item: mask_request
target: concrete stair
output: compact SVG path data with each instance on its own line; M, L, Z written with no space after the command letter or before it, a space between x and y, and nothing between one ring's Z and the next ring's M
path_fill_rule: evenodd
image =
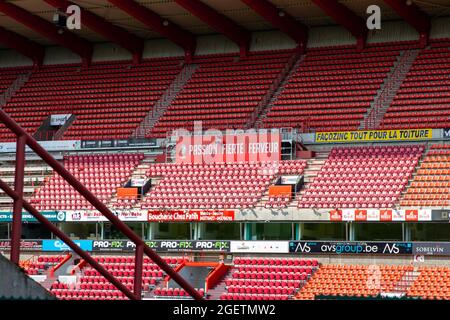
M183 88L191 78L199 66L195 64L186 64L181 71L177 76L169 87L155 104L152 109L149 113L135 130L132 135L132 137L137 138L144 138L150 133L154 126L159 120L163 115L167 109L176 98Z
M23 74L18 76L16 80L7 88L1 96L0 94L0 109L4 107L15 93L20 90L23 86L28 80L32 73L30 71L29 73Z
M420 274L420 272L416 266L413 271L407 271L404 275L398 282L395 286L392 291L395 293L406 295L406 294L409 289L414 283L416 281Z
M276 89L270 95L268 101L260 111L259 116L254 124L254 128L260 128L264 120L271 109L275 104L278 98L283 91L285 87L289 82L292 77L295 73L301 63L304 59L305 55L302 55L296 52L291 58L286 67L280 74L278 81L278 85Z
M370 130L378 128L386 112L396 95L407 74L411 68L420 51L417 48L412 50L407 50L401 53L399 60L395 63L392 70L388 75L374 99L367 113L361 122L359 128L360 129Z
M324 164L325 164L329 154L329 151L316 151L316 157L313 159L307 159L307 166L304 172L304 186L297 195L296 199L300 200L305 192L317 176L321 169ZM296 203L293 203L293 206L296 206Z
M224 293L226 292L226 287L225 280L231 277L232 272L233 268L230 268L225 274L222 279L215 287L208 290L207 295L207 300L220 300L220 296Z

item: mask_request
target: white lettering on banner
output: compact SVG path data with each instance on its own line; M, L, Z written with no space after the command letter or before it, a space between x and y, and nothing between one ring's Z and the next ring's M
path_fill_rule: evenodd
M289 253L289 242L283 241L230 241L230 252L235 253L243 252L256 253Z
M432 221L432 215L430 209L401 210L385 209L344 209L340 210L336 210L330 211L330 221L412 221Z
M221 132L215 134L193 135L176 135L176 163L206 163L229 162L262 161L279 161L281 158L281 136L279 130L264 131L258 132L254 130L250 132L234 133L225 132L224 136Z
M75 150L80 149L81 145L81 140L60 140L56 141L37 141L46 151L56 151ZM0 143L0 153L12 153L16 152L16 142L11 142L7 143ZM32 152L32 149L26 146L26 152Z
M61 126L65 124L68 119L73 115L71 114L58 114L54 115L51 115L50 118L50 125L53 126Z
M105 221L109 221L102 213L95 211L81 210L79 211L69 211L65 212L66 217L66 221L70 222L74 222L78 221L82 222L86 222L90 221L94 222ZM147 210L120 210L114 211L113 209L112 213L116 215L120 220L125 221L147 221Z

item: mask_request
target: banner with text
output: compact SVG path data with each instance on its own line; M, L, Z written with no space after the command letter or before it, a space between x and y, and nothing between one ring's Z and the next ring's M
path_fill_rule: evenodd
M176 151L176 163L221 163L225 162L229 163L236 162L261 161L276 161L281 160L281 136L279 130L262 130L257 133L227 134L224 135L220 134L214 135L210 134L200 135L182 135L177 137L175 149Z
M289 243L286 241L231 241L231 247L230 252L235 253L289 253Z
M381 130L359 131L328 132L315 132L315 143L332 143L361 142L384 141L418 141L431 139L433 136L433 129L406 129L402 130Z
M104 215L99 212L95 211L81 210L76 211L65 211L66 221L71 222L92 222L109 221ZM144 210L137 209L135 210L111 210L111 212L117 216L121 221L130 222L143 222L147 221L147 212Z
M407 222L428 221L432 221L432 210L428 209L413 209L403 210L385 209L344 209L340 210L333 210L329 212L329 217L330 221L340 222L343 221L368 222Z
M392 255L408 255L412 254L412 243L406 242L361 242L317 241L289 241L289 253L310 254L369 254Z
M155 240L151 241L144 241L151 249L161 252L196 251L205 251L226 252L230 252L230 241L206 241L174 240ZM131 252L135 250L135 245L132 241L124 240L94 240L92 244L92 251L97 252Z
M59 240L42 240L42 251L71 251L72 249L66 244L63 241ZM82 250L87 251L92 251L92 241L94 240L73 240L73 242L79 246Z
M41 212L42 215L50 221L55 222L61 222L65 221L65 216L64 212ZM13 213L8 211L9 212L0 212L0 222L12 222ZM22 215L22 221L25 222L37 223L38 221L32 215L27 212L23 212Z
M234 221L235 214L235 210L197 210L193 209L191 210L169 210L165 211L161 210L149 210L148 215L148 222L154 222L190 221L207 222L219 222Z
M443 138L446 139L450 139L450 128L447 128L443 129Z
M20 245L20 250L23 251L41 251L42 249L42 240L21 240ZM11 249L10 244L10 240L0 240L0 251L8 251Z
M434 242L414 242L413 245L413 254L418 255L428 255L445 256L449 256L450 254L450 243Z
M81 145L81 141L75 140L59 140L55 141L37 141L46 151L64 151L75 150L79 149ZM10 142L8 143L0 143L0 153L16 153L16 142ZM30 152L32 151L27 145L26 152Z

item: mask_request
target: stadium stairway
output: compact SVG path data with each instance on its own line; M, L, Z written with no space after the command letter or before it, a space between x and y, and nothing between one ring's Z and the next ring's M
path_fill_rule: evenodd
M146 173L152 164L156 163L158 155L151 153L144 153L144 157L141 161L135 168L132 173L130 179L146 179ZM128 199L122 200L117 198L117 193L115 192L113 196L107 205L111 208L120 208L124 206L122 205L127 205L131 207L135 207L139 203L140 199Z
M402 52L397 62L393 66L383 83L375 98L371 104L371 107L364 118L361 122L359 129L377 129L379 126L386 112L396 95L413 64L419 54L420 50L416 49L409 50L406 50Z
M307 160L307 166L304 172L304 186L299 192L296 196L297 201L291 202L291 207L296 207L297 202L301 199L304 193L308 188L311 183L313 182L315 177L316 177L327 160L330 151L316 151L316 155L315 158Z
M152 129L169 107L183 89L184 87L192 77L199 66L195 64L186 64L183 68L154 106L149 112L148 114L141 123L135 130L132 135L133 137L140 138L145 138L146 135L150 133Z
M255 119L248 123L247 128L259 128L267 114L270 110L277 98L281 93L284 89L284 87L290 80L295 71L299 65L303 60L305 56L299 52L295 51L288 61L285 66L280 72L277 79L273 82L266 94L260 102L259 105L255 111Z
M0 95L0 108L7 104L10 99L17 91L21 89L23 85L27 82L31 74L31 72L27 72L29 73L24 73L19 75L11 85L4 91L2 95Z
M415 167L411 177L410 178L407 185L406 186L402 191L401 193L399 205L401 204L402 200L406 200L405 199L406 194L408 194L408 191L412 184L415 180L418 173L418 171L422 166L423 161L424 161L430 151L431 145L426 144L428 145L425 145L425 149L416 166Z
M420 272L417 266L416 267L415 265L414 270L410 271L410 270L406 271L404 275L403 276L394 287L392 291L392 292L397 293L399 293L403 295L407 295L407 293L413 285L419 276Z
M53 172L53 170L38 157L31 155L27 155L27 164L25 168L24 190L25 198L27 199L31 198L34 193L40 186L44 185L45 181L50 177ZM15 165L15 156L5 155L0 157L0 178L11 185L14 185ZM0 189L0 208L11 208L12 201L10 197L6 195L4 191ZM57 160L63 156L55 156Z

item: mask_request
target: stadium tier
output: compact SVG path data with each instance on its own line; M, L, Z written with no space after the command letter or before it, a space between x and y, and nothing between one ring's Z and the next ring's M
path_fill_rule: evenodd
M450 205L450 145L432 145L427 155L423 161L405 195L400 203L402 206L439 207L441 206L446 207Z
M275 182L279 175L287 173L301 175L307 163L301 160L293 160L291 161L245 163L222 163L206 165L190 164L164 164L151 166L147 173L148 177L163 177L155 188L150 191L147 197L145 197L141 206L143 208L157 208L161 207L172 208L178 208L183 207L191 209L204 208L208 209L221 208L246 208L253 207L259 202L271 183Z
M153 127L148 129L148 137L165 138L173 129L181 128L192 130L194 121L202 121L203 129L215 128L219 130L248 128L258 123L267 128L280 127L291 127L306 131L320 131L355 130L363 126L365 117L371 108L387 78L402 62L400 58L407 50L416 50L417 46L414 42L373 44L361 52L350 46L339 46L328 48L313 48L301 57L293 50L252 52L248 57L240 58L234 54L196 56L192 63L197 66L192 76L185 85L177 84L176 78L182 76L183 62L177 58L149 59L136 67L129 62L109 62L95 63L88 69L75 65L50 65L31 72L31 76L3 108L30 133L45 140L37 131L51 114L73 114L76 118L59 137L70 140L77 139L92 140L129 138L152 111L152 107L161 99L170 105L159 104L161 115L153 120ZM381 122L380 127L385 129L400 128L441 128L450 126L448 109L449 43L446 39L433 41L431 48L422 48ZM27 69L2 69L2 83L6 86ZM11 141L13 136L0 124L1 141ZM179 91L168 92L171 85Z
M299 202L299 208L315 207L320 208L344 208L351 207L368 208L391 207L398 202L401 193L407 185L424 150L424 146L395 146L377 147L363 147L333 148L326 162L314 180L305 191Z
M67 170L83 183L100 199L106 203L110 201L113 195L119 187L129 179L133 170L143 158L144 154L126 154L100 155L67 156L64 160L64 164ZM40 210L65 210L95 209L78 192L56 173L47 182L43 187L37 190L31 201Z
M206 299L235 300L311 300L337 298L351 298L368 299L391 295L399 297L435 300L450 300L448 275L449 266L418 266L398 264L342 264L322 263L316 259L278 257L273 256L246 256L236 257L229 263L230 269L212 288L196 288ZM72 268L71 276L59 280L47 281L42 284L60 299L65 300L128 300L124 295L93 268L82 262ZM168 286L166 275L157 265L145 257L143 267L143 296L148 299L170 299L179 300L192 299L182 288ZM131 289L134 281L134 257L127 255L102 255L93 257L126 286ZM28 274L37 276L56 272L58 264L66 258L64 255L39 255L20 263ZM164 256L163 259L172 267L176 268L182 263L190 260L190 257Z
M198 64L199 68L167 110L155 125L150 135L152 137L166 137L168 133L177 128L184 128L192 131L194 121L201 121L205 130L212 128L220 130L231 129L239 129L248 127L251 116L278 76L280 72L285 66L293 51L285 51L253 53L247 57L239 59L234 55L210 56L196 58L193 63Z
M128 62L109 62L95 63L88 69L83 68L79 65L49 65L33 71L28 81L11 99L3 108L30 133L34 134L49 116L57 114L68 114L75 115L76 119L64 134L63 139L83 139L87 140L118 139L128 138L160 98L181 71L181 61L178 57L146 60L138 66L134 66ZM14 137L0 123L1 141L9 141Z
M450 49L448 41L436 41L431 44L431 48L423 49L414 62L412 67L403 82L392 103L388 109L383 119L380 127L384 129L401 128L437 128L450 127L450 79L449 75L450 63Z
M281 126L308 128L314 131L354 130L358 128L386 77L393 67L402 49L406 49L407 45L394 45L386 46L372 47L360 52L353 48L342 48L314 49L308 52L291 77L264 120L264 126L268 128Z

